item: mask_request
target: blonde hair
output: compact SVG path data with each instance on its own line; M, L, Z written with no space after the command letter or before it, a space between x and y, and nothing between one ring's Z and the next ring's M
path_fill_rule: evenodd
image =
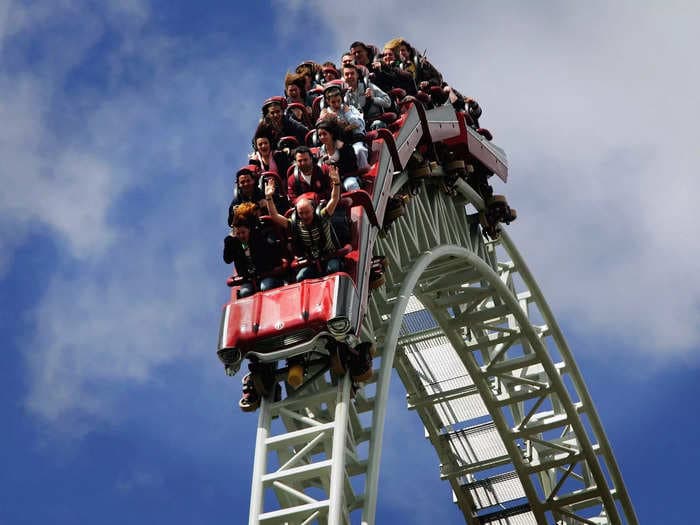
M384 45L384 49L389 49L393 50L397 49L403 44L407 44L407 43L404 38L400 37L395 37L397 38L392 39L389 41Z

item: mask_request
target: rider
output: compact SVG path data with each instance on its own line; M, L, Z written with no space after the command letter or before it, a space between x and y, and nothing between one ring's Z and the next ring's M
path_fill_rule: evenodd
M232 223L232 229L229 235L225 238L223 258L227 264L234 263L237 275L243 280L238 293L238 297L242 298L252 295L258 289L263 291L281 286L285 283L279 276L282 272L284 267L283 257L284 253L277 237L270 231L264 232L259 219L259 209L256 203L246 202L236 207Z
M287 175L287 194L289 202L293 205L300 196L305 193L312 192L316 193L320 200L330 200L331 189L330 180L327 175L315 161L312 150L306 146L299 146L294 151L294 163L288 170ZM283 212L278 207L277 212Z
M236 207L244 203L249 202L255 203L264 208L266 203L263 193L257 185L257 179L259 175L259 166L251 164L240 168L236 174L236 183L234 186L233 194L228 213L228 223L230 227L233 227L234 214Z
M265 193L270 217L274 223L287 229L290 233L298 255L307 259L311 263L299 270L296 276L297 282L309 278L318 277L341 270L341 260L334 256L338 248L338 244L332 224L331 219L340 199L340 190L341 184L337 166L330 166L328 171L332 186L331 198L325 206L315 206L310 198L303 196L296 200L295 210L289 219L278 213L273 200L275 189L274 184L270 181L265 188Z
M353 106L347 104L343 101L341 88L336 85L331 84L324 87L324 98L326 105L321 112L317 123L329 118L336 120L342 129L345 141L351 144L356 155L358 168L363 171L369 167L368 160L368 149L364 142L365 136L365 122L361 112Z
M304 143L308 128L284 113L288 104L285 97L276 96L266 99L261 108L263 118L261 120L255 134L263 133L270 137L272 144L276 144L279 139L285 136L294 136L300 144Z

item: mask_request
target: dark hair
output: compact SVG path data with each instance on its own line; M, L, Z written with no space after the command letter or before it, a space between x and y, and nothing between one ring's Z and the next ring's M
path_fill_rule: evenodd
M307 146L303 145L299 145L294 151L293 154L293 158L296 158L296 155L301 153L302 154L308 154L313 160L313 153L311 149Z
M363 47L369 54L371 50L368 45L363 42L359 41L355 41L350 45L350 49L357 47Z
M345 69L352 69L359 73L357 66L353 63L351 64L343 64L342 67L343 71Z
M254 150L257 151L257 139L262 138L267 138L270 144L271 148L273 147L273 139L271 134L268 128L261 123L258 126L252 139L252 145Z
M245 168L238 171L236 175L236 182L237 180L237 183L241 176L247 175L254 179L255 179L256 172L250 169Z
M319 122L316 127L317 131L322 129L325 130L332 135L334 139L339 138L340 130L336 119L324 119Z
M324 100L328 101L329 97L332 96L338 95L342 97L343 96L342 89L338 86L334 85L325 88L323 92L323 94Z
M281 96L274 96L265 100L262 105L261 109L263 116L266 116L270 107L274 105L278 105L283 112L287 106L287 101L285 97Z

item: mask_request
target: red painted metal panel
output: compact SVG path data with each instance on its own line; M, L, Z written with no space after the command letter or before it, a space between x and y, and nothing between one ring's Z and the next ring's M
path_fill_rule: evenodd
M325 329L325 324L333 314L333 303L337 280L332 275L325 278L313 279L258 293L248 297L231 301L225 340L221 342L226 347L239 349L244 353L252 349L256 342L271 337L280 337L307 329L317 331Z

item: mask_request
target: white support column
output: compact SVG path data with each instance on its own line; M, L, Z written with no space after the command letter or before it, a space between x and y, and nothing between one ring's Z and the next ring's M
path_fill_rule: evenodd
M484 200L463 180L456 180L457 197L442 185L443 172L438 168L420 184L403 173L394 177L391 194L411 185L419 185L404 215L376 245L389 261L386 287L373 291L367 322L383 347L374 398L368 403L359 392L352 405L349 373L336 386L319 379L316 393L275 403L263 401L258 426L249 524L328 523L334 525L349 525L349 508L362 506L362 525L375 525L379 472L390 380L400 331L404 349L412 347L412 357L402 356L397 367L441 461L441 475L449 481L468 524L501 523L504 516L517 516L518 523L542 523L552 519L568 523L637 525L637 520L607 439L570 351L542 295L523 260L504 231L500 239L484 243L479 228L465 210L463 197L478 210L484 210ZM414 292L434 321L434 326L408 331L402 325L405 308ZM272 486L282 508L264 514L264 489ZM348 475L366 475L364 496L353 494ZM267 473L268 454L274 450L280 454L282 467L274 473ZM370 440L368 460L357 458L356 437ZM280 415L287 433L272 437L271 416ZM372 410L372 428L362 428L356 412ZM441 375L449 351L450 371L459 368L461 377ZM328 495L316 500L305 492L310 488ZM510 471L492 473L495 466L508 466ZM533 325L538 313L546 324ZM437 383L425 382L424 377L439 377ZM556 349L564 362L555 364ZM504 252L513 261L501 261ZM512 276L519 273L524 285ZM585 413L588 427L579 416ZM318 459L320 449L326 459Z
M264 497L263 477L266 472L267 462L267 449L266 442L270 431L271 417L269 404L267 400L262 399L260 409L256 439L255 455L253 473L251 487L251 498L249 516L249 525L258 525L259 521L259 516L263 513Z
M351 381L350 374L346 373L342 381L342 386L338 393L338 397L335 408L333 439L332 448L332 461L329 497L330 505L328 521L328 525L344 525L346 510L344 494L346 454L345 454L348 431L348 421Z

